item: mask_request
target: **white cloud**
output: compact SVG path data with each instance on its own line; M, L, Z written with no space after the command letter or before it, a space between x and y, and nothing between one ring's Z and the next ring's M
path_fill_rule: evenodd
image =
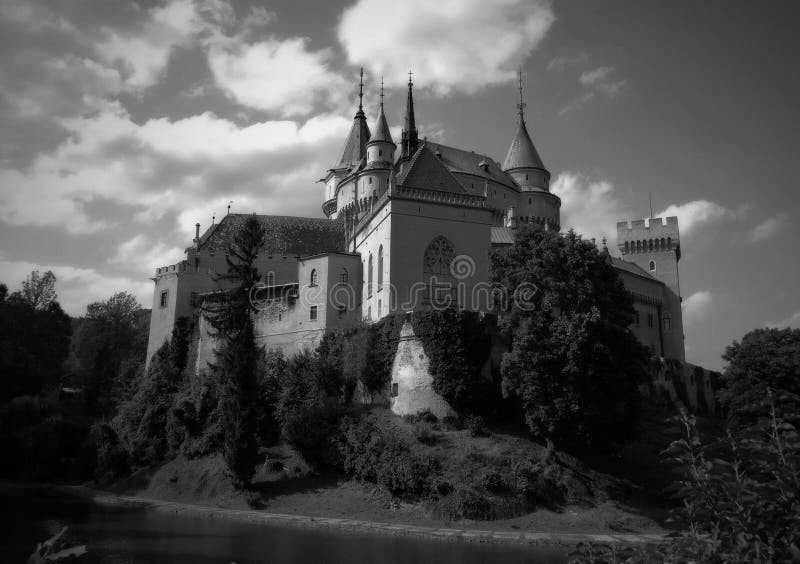
M308 50L308 40L304 38L292 38L284 40L269 39L251 44L243 43L240 38L216 38L209 48L209 63L218 85L236 102L258 109L277 112L283 116L308 115L319 101L331 107L342 105L342 93L346 91L347 85L341 77L330 70L331 51L327 49L314 52Z
M697 291L682 301L683 319L684 326L688 328L701 322L708 318L715 301L713 295L710 291L702 290L704 291Z
M127 291L133 294L144 308L150 308L152 304L153 282L142 278L133 279L121 276L110 276L98 270L88 268L30 263L22 261L8 261L0 258L0 271L3 277L1 281L7 284L10 292L18 289L21 282L34 270L44 271L52 270L56 276L56 289L58 300L65 312L73 316L85 315L86 305L91 302L106 299L118 292Z
M792 314L786 318L780 321L774 322L769 321L764 324L770 328L800 328L800 311L797 311Z
M386 2L382 0L360 0L344 12L338 30L339 39L350 63L366 66L376 78L383 74L387 85L405 85L409 69L415 72L418 86L434 88L439 94L456 90L472 93L488 85L499 84L513 79L518 65L542 42L555 18L549 2L525 0L499 0L488 5L484 0L407 0L403 2Z
M149 20L135 33L130 34L111 29L106 29L106 39L98 45L98 53L108 63L121 62L127 73L126 84L135 89L147 87L157 82L166 68L172 49L194 36L201 29L200 18L196 9L198 5L191 0L171 0L164 5L154 7L149 10Z
M671 205L656 215L656 217L662 217L677 216L679 225L680 232L685 235L690 233L702 226L717 223L726 220L737 218L740 214L716 203L705 200L696 200L678 205Z
M562 232L571 228L586 238L595 237L599 244L603 237L607 238L609 249L614 249L616 245L616 223L631 216L631 212L618 201L613 183L603 180L595 180L576 172L565 171L559 174L551 186L551 191L562 199L561 214L561 224Z
M787 217L784 213L777 216L769 218L760 223L754 227L746 234L745 239L749 242L755 243L767 240L771 238L779 232L783 228L786 223Z
M586 62L588 59L588 55L584 52L572 55L566 55L558 56L550 60L547 66L547 70L562 71L570 67L576 66Z
M613 99L624 90L627 84L627 79L614 79L615 69L609 66L603 66L583 72L579 76L578 81L584 88L586 92L563 107L557 114L561 116L571 113L583 107L590 101L594 99L596 94L600 94L609 100Z

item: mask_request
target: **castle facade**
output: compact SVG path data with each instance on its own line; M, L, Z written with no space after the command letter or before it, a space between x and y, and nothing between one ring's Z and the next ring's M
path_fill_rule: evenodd
M288 353L317 346L325 332L360 321L374 322L389 314L424 308L452 306L490 312L492 300L489 258L491 248L513 244L515 230L525 222L560 231L560 198L550 191L550 176L529 134L520 99L517 129L502 165L487 155L419 138L414 112L413 85L409 79L404 121L399 146L392 137L381 101L372 130L363 109L363 93L340 156L324 176L323 218L257 215L267 232L267 243L256 263L264 281L252 295L259 311L253 315L259 344ZM684 361L684 350L679 279L680 239L676 217L617 223L619 257L608 256L634 300L637 314L632 330L655 356ZM148 359L169 336L178 318L194 316L203 297L222 290L214 274L226 272L225 252L232 236L249 216L230 213L201 233L199 223L184 261L156 269ZM202 331L197 370L211 358L213 343Z

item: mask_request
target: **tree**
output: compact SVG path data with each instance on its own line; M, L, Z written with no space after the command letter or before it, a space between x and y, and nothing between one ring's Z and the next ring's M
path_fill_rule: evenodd
M11 299L18 300L28 305L33 309L39 311L46 311L57 299L55 288L56 277L53 272L48 270L42 275L38 270L34 270L22 283L22 289L12 294Z
M517 231L515 245L494 253L492 259L493 281L505 287L509 300L501 305L501 328L512 336L511 351L504 355L501 365L503 393L520 401L525 420L533 434L558 439L575 444L603 443L623 436L633 429L640 402L638 385L646 379L647 350L641 345L629 329L634 317L632 302L607 255L571 231L564 236L524 225Z
M127 292L118 292L105 301L90 303L87 307L86 317L77 330L73 344L78 382L84 389L84 396L91 407L102 413L108 412L122 400L127 399L131 391L131 376L143 367L146 354L149 318L146 310L142 310L135 297Z
M781 329L769 328L750 331L739 342L735 341L727 347L722 358L728 363L721 379L719 398L722 405L728 408L730 414L736 421L766 415L760 407L768 388L773 390L779 411L791 411L800 406L800 329Z
M19 395L33 395L41 393L46 387L57 384L62 377L64 361L68 355L71 330L70 318L63 312L53 293L52 299L30 302L21 291L7 295L7 288L3 283L0 287L0 350L0 374L2 381L0 388L0 400L6 400ZM40 280L38 273L34 272L28 279Z
M215 361L212 368L220 379L221 389L220 402L222 425L224 431L223 454L227 464L241 485L247 485L251 479L257 459L257 446L258 421L256 406L258 386L256 373L260 358L260 350L256 347L253 324L250 315L254 308L249 299L250 290L260 277L254 262L265 241L265 229L255 216L250 216L234 236L228 248L226 257L228 272L218 278L219 282L233 283L232 287L219 293L215 300L205 303L202 309L204 315L209 322L219 343L215 350Z

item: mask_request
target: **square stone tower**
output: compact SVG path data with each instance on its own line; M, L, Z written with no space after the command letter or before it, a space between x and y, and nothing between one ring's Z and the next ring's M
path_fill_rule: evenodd
M665 283L676 296L680 296L678 263L681 257L678 217L672 216L665 218L650 218L649 223L643 219L617 223L617 244L623 259L636 264L655 278Z

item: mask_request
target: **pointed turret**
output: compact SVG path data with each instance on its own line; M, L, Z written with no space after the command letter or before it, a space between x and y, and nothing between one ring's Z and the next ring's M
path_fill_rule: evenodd
M509 149L503 165L503 170L511 174L523 190L540 190L549 191L549 183L550 175L537 151L527 130L524 115L525 104L522 97L522 78L520 70L519 79L519 90L520 100L517 106L519 114L518 121L518 129Z
M378 117L374 128L375 132L367 144L367 165L372 168L377 167L391 168L394 161L394 151L396 146L392 139L391 133L384 112L384 92L382 79L380 95L381 100Z
M362 160L366 154L366 145L370 138L370 133L363 107L363 67L360 74L359 107L355 115L353 124L347 138L340 158L334 169L350 168Z
M409 70L409 77L406 110L401 138L402 151L401 158L407 160L411 158L417 150L418 146L418 133L415 122L412 87L413 85L411 78L412 73Z

